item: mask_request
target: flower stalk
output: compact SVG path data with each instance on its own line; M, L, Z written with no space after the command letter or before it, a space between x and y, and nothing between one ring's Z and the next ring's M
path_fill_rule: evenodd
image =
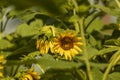
M117 5L119 9L120 7L120 2L117 0L115 0L115 1Z
M111 61L106 70L103 76L103 79L101 80L106 80L108 75L111 70L114 65L115 67L115 65L120 59L120 49L112 56L114 57Z
M83 23L84 18L81 18L78 23L79 23L81 32L81 36L83 41L83 50L85 63L86 65L88 78L89 80L93 80L91 71L90 66L89 60L88 57L87 49L86 45L86 41L84 32Z
M78 27L79 26L80 31L79 29L79 31L81 34L83 45L84 60L86 65L87 71L88 80L93 80L91 72L89 60L87 51L86 42L84 31L84 27L83 29L84 25L83 27L84 17L82 17L78 20L77 24L79 25L76 25L74 23L75 27ZM77 0L72 0L72 1L74 5L76 13L78 10L78 5L76 1ZM78 31L77 29L76 32Z

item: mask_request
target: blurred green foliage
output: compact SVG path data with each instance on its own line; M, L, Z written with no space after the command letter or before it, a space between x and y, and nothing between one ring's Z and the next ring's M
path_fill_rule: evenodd
M51 34L47 33L47 31L43 31L43 26L50 25L55 26L55 30L57 34L67 30L68 29L78 32L79 36L81 36L81 31L79 22L82 18L83 20L83 27L85 36L87 53L88 53L88 58L90 65L91 73L92 71L93 80L119 80L120 70L119 54L120 48L120 25L119 27L120 21L120 9L118 4L116 4L115 0L111 1L112 0L93 0L93 3L89 2L89 0L58 0L60 1L52 0L0 0L0 31L1 29L0 36L0 54L5 56L6 61L5 67L3 71L5 78L0 80L14 80L15 78L15 74L21 71L19 69L30 68L32 64L36 64L40 71L39 73L41 76L41 80L89 80L87 69L85 62L84 52L81 54L75 56L72 61L68 61L61 59L55 57L58 55L53 55L49 50L48 54L42 55L40 55L38 50L36 48L36 39L37 41L39 35L46 34L43 36L46 36L51 39ZM3 33L5 29L3 29L10 19L15 19L13 18L17 18L20 20L21 24L17 26L17 29L13 33L5 35L4 37L1 36ZM108 15L116 17L116 23L113 23L105 24L102 19L106 16L104 15ZM14 8L6 13L8 7L11 7L9 6L14 6ZM7 20L7 21L2 17L5 16ZM5 22L5 26L2 26L4 22ZM80 49L83 49L82 45Z

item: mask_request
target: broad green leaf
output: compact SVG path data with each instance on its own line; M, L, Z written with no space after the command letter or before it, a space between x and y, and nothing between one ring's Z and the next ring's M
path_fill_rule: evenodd
M92 71L93 79L98 80L102 80L103 76L103 74L100 70L99 68L95 67L96 68L92 68ZM111 80L109 77L105 80Z
M13 44L8 41L4 39L0 39L0 49L5 49L10 48L14 46L14 44Z
M30 59L22 61L20 60L10 60L9 58L9 61L7 61L6 65L15 65L26 64L30 64L35 63L39 64L42 69L46 71L48 69L68 69L76 67L76 68L82 65L83 65L83 63L79 63L71 61L65 61L59 60L55 60L52 55L47 54L45 55L44 55L37 59L33 58L35 59ZM38 51L35 53L38 53L39 55Z
M92 46L95 46L97 43L95 39L92 35L89 35L89 41Z
M79 16L78 15L74 15L70 17L69 22L77 22L79 20Z
M120 73L118 72L114 72L110 74L109 75L110 80L120 80Z
M95 31L100 31L103 28L104 25L103 22L99 18L94 19L94 21L91 22L91 24L87 25L87 23L85 23L86 25L88 26L87 30L86 30L88 33L90 33L95 30ZM91 18L87 18L88 19L88 21L86 20L86 22L87 22L91 20ZM90 20L89 20L90 19Z
M42 58L38 60L37 59L37 63L45 70L50 69L48 68L59 69L67 69L75 67L78 67L83 64L81 63L77 63L68 61L64 61L58 60L57 62L57 60L43 59ZM64 66L63 67L63 65L64 65Z
M40 1L36 0L28 0L30 1L24 0L17 1L15 0L10 0L9 3L13 4L13 6L14 4L18 11L19 10L23 10L30 7L36 6L40 8L40 11L44 12L42 13L47 13L53 15L60 15L65 13L62 8L62 10L61 11L61 7L66 1L67 0L62 0L58 1L54 0L38 0Z
M95 67L97 68L92 68L92 71L93 79L98 80L102 80L103 73L98 69L100 68Z
M39 19L35 19L35 21L32 21L30 24L31 27L38 27L39 28L43 26L43 21Z
M99 51L90 45L88 45L87 48L89 59L96 55L98 55L98 53Z
M19 19L23 21L28 22L33 19L34 19L34 18L37 13L38 12L36 12L30 8L31 9L26 9L22 11L20 11L12 10L9 15L11 16L16 15Z
M108 65L108 63L98 63L90 62L91 66L95 68L97 68L101 70L105 70Z
M77 74L76 74L74 69L51 69L47 71L46 71L44 75L43 73L41 80L82 80L84 79L80 78L80 75L78 78Z
M109 14L116 16L119 16L120 10L120 9L111 9L107 7L100 5L93 5L91 6L101 10L106 13Z
M31 26L28 25L24 23L20 25L19 25L17 29L16 28L16 32L17 34L22 36L23 37L32 36L39 33L39 28L38 28Z

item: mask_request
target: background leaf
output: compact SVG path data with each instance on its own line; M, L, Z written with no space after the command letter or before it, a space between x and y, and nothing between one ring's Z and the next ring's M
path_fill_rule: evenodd
M2 49L6 49L14 46L14 44L13 44L8 41L4 39L0 39L0 51Z

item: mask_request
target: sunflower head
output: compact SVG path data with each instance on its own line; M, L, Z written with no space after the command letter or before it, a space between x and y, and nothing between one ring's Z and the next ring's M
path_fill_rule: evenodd
M15 77L16 79L25 80L40 80L41 76L37 73L39 72L34 71L34 68L30 68L32 69L28 69L27 71L23 71L16 74Z
M52 45L52 39L55 34L54 26L43 26L41 30L42 33L38 36L38 38L36 42L36 47L38 50L39 48L40 54L44 54L48 53L49 49Z
M22 78L22 80L39 80L40 78L40 77L37 72L29 70L28 71Z
M81 42L82 37L81 39L81 37L77 37L77 33L69 32L71 31L65 31L67 32L58 35L54 40L54 44L51 50L53 53L57 53L61 56L62 56L67 60L71 60L73 56L74 57L77 53L78 55L82 50L78 47L84 44Z
M40 53L40 54L44 54L48 53L50 46L50 41L46 39L40 38L38 38L36 42L36 49L39 49Z

